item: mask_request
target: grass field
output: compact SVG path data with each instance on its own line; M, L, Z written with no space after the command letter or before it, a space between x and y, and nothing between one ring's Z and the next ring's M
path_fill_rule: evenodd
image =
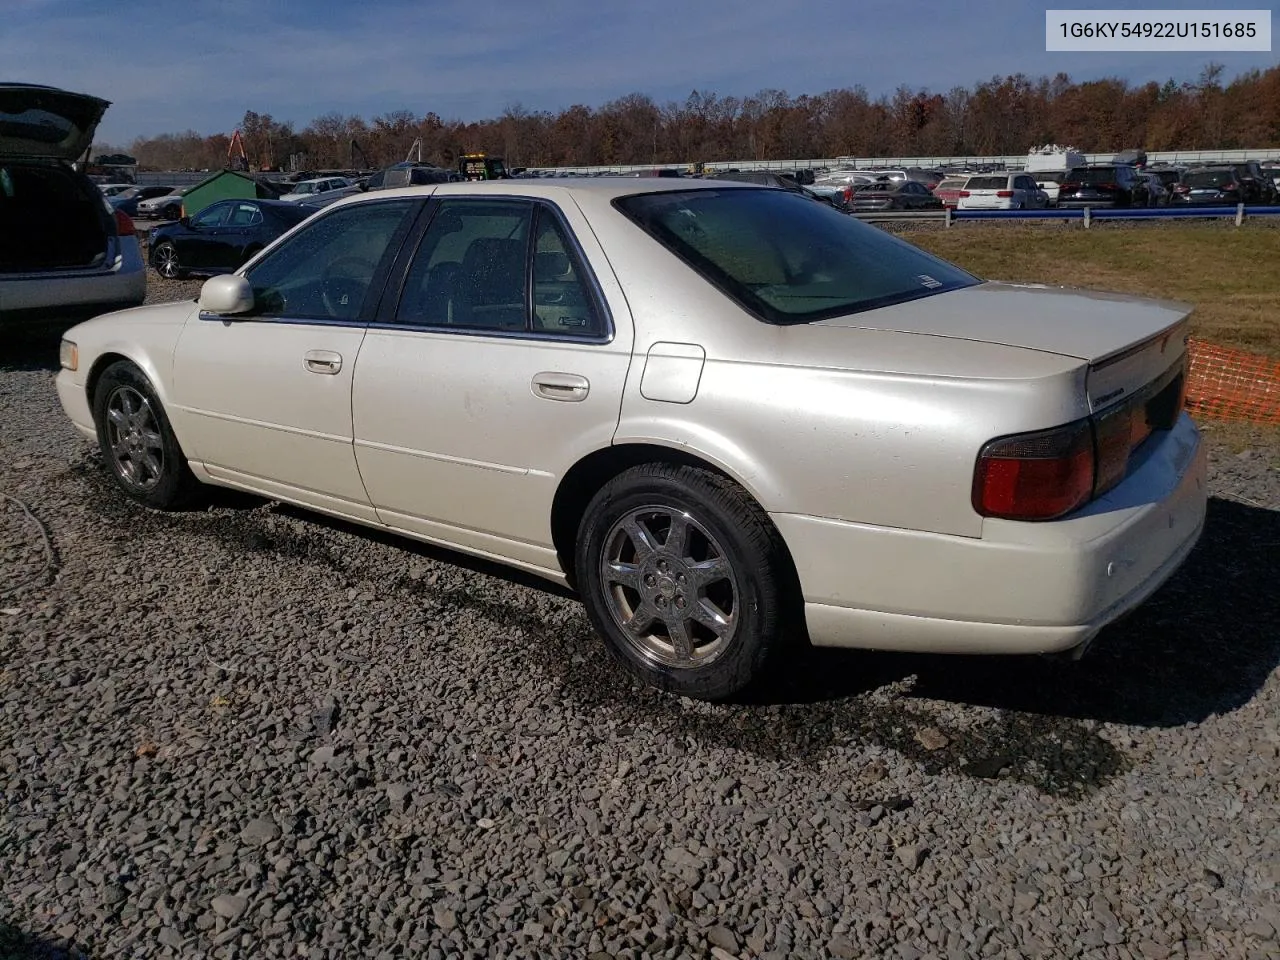
M1246 224L1239 228L1227 223L1097 224L1087 231L1078 223L1017 224L1004 222L915 227L894 232L986 279L1083 287L1173 299L1193 304L1193 336L1280 358L1280 229L1270 224Z

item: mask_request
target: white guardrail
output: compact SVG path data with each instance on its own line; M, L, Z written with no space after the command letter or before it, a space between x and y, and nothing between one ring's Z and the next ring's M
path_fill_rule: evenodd
M1008 170L1020 170L1026 166L1028 155L1015 155L903 157L845 157L778 160L736 160L703 162L706 171L734 169L745 170L788 170L843 167L857 169L932 168L958 166L978 167L1003 165ZM1155 151L1146 151L1148 166L1165 163L1186 165L1280 159L1280 147L1262 149ZM527 169L541 172L590 173L603 172L626 173L664 168L684 171L694 166L693 162L547 167L531 167ZM1084 153L1086 163L1114 163L1115 151L1102 153Z
M1206 207L1184 206L1152 208L1092 208L1072 209L1050 208L1041 210L977 211L958 211L951 208L926 211L890 211L854 213L855 218L869 222L940 222L949 227L960 220L1073 220L1081 222L1087 230L1095 220L1158 220L1181 219L1215 219L1232 218L1238 228L1247 218L1280 216L1280 206L1249 206L1238 204Z

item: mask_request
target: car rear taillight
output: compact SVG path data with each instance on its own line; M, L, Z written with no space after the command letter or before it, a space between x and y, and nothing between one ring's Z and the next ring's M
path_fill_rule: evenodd
M983 516L1020 520L1050 520L1066 515L1087 502L1093 494L1095 465L1092 429L1087 418L1055 429L1007 437L992 441L983 448L978 458L973 495L974 508Z
M1008 198L1014 196L1014 191L1010 190L999 190L996 194L997 197L1002 198Z
M114 211L118 237L135 236L136 232L133 220L122 210L117 209Z
M1239 188L1239 184L1233 182L1225 185L1220 189L1224 192L1236 192Z
M1116 191L1121 189L1119 183L1109 182L1104 183L1100 183L1096 185L1096 189L1107 191Z
M844 188L843 193L844 201L849 202L852 200L854 192L853 187L850 185Z
M967 190L961 190L958 194L958 198L967 198L971 196L971 193Z
M1066 193L1078 191L1079 184L1075 182L1064 182L1059 185L1059 193Z
M998 438L983 446L977 461L972 499L976 511L983 516L1017 520L1051 520L1068 514L1117 486L1127 475L1132 455L1155 431L1172 430L1185 406L1188 357L1184 356L1161 376L1126 400L1096 414L1058 428Z
M1191 189L1189 185L1181 183L1177 183L1173 188L1175 192L1182 193L1189 193Z

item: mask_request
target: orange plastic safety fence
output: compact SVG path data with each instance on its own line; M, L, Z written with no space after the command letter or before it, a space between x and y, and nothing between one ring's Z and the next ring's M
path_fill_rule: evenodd
M1280 425L1280 361L1264 356L1199 340L1193 338L1188 342L1189 364L1186 407L1193 415L1208 419Z

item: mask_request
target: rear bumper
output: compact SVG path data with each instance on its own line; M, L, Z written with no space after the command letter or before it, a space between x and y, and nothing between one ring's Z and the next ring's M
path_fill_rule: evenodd
M1186 559L1202 533L1207 501L1205 454L1193 422L1184 414L1175 428L1142 452L1129 477L1112 491L1068 519L1046 523L985 520L981 539L868 526L784 513L774 518L796 561L804 595L809 634L813 645L960 653L1051 653L1088 643L1103 627L1144 602Z
M0 323L4 323L66 318L71 319L83 318L142 304L146 296L146 274L137 236L122 238L117 262L111 270L95 272L52 272L16 277L0 277Z

